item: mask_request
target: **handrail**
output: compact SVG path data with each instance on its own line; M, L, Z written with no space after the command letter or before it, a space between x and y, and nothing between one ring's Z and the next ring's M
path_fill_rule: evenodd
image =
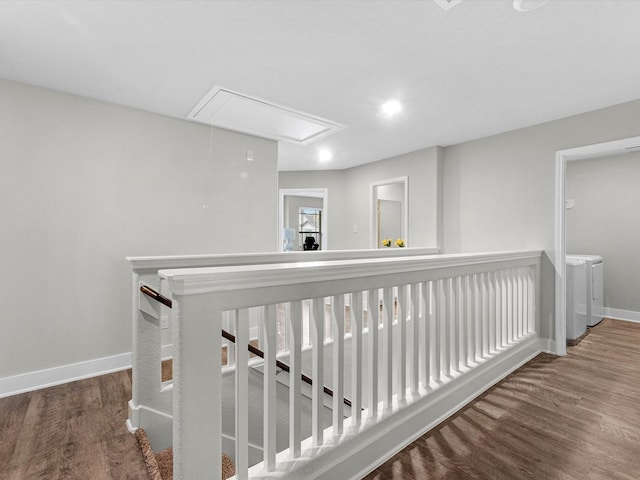
M140 291L146 295L161 303L169 308L172 308L172 300L164 296L158 292L149 287L145 285L140 285Z
M144 294L161 303L169 308L172 308L172 300L163 295L151 288L145 285L140 285L140 291ZM264 352L251 344L246 345L250 353L264 359ZM222 330L222 336L235 344L236 342L236 337L232 334L223 329ZM290 367L285 363L279 360L276 360L276 366L290 374ZM303 373L301 373L301 379L309 385L312 385L312 379ZM334 396L334 392L326 386L323 386L324 393L332 397ZM352 403L349 399L343 398L345 405L351 407Z

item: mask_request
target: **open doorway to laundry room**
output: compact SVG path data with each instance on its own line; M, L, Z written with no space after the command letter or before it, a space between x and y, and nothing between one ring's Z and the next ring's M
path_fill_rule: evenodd
M554 352L563 356L566 352L566 252L566 208L572 206L571 202L567 203L566 188L567 174L567 166L569 162L599 158L608 156L621 155L640 151L640 137L629 138L563 150L556 152L556 187L555 210L555 264L556 274L555 297L555 343Z

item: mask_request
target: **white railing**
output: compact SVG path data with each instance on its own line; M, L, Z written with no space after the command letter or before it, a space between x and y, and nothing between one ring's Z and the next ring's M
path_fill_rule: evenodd
M271 253L229 254L149 257L127 257L132 269L132 368L133 372L132 397L129 406L128 426L131 431L144 427L155 450L160 450L172 445L173 387L171 381L161 382L161 359L172 357L171 312L167 307L140 294L140 285L144 284L171 298L171 293L158 275L160 269L208 267L224 267L246 265L323 261L365 258L396 258L402 256L417 256L439 253L435 248L417 248L395 249ZM227 351L227 357L232 365L235 355L235 345L223 339L223 345ZM278 339L282 347L286 347L286 329L282 324L282 332ZM222 324L233 333L233 324L228 316ZM253 327L257 327L257 323L252 317Z
M238 346L249 343L249 318L256 311L261 324L260 348L265 352L264 360L250 359L246 348L235 349L234 451L229 452L236 462L236 478L358 478L541 351L538 333L540 251L490 254L421 256L166 270L158 272L167 282L173 298L173 422L174 475L176 479L219 478L221 467L223 424L231 412L223 413L224 375L221 369L221 330L225 316L232 317ZM287 351L284 355L292 370L288 380L288 427L283 450L278 438L276 361L279 310L286 312ZM258 363L263 371L259 412L249 394L249 377ZM254 465L255 427L261 423L259 452L263 460ZM310 430L303 434L305 397L311 402ZM322 392L322 382L334 390L327 419L326 395ZM311 389L303 395L302 371L315 380ZM303 345L305 327L309 332L310 346ZM350 397L352 408L345 408L344 397ZM327 320L332 328L326 336Z

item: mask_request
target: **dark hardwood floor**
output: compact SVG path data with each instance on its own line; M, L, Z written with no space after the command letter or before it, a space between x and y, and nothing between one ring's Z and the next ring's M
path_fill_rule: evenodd
M640 324L604 320L579 345L569 348L567 357L539 356L481 396L460 412L412 444L366 477L370 480L395 479L509 479L640 479ZM137 442L126 430L127 402L130 398L130 371L111 374L16 396L0 399L0 480L49 479L101 480L106 479L148 479Z
M148 476L137 441L128 431L125 424L128 413L127 403L131 396L131 386L130 371L124 371L0 399L0 480L54 479L101 480L123 479L132 480L148 480Z

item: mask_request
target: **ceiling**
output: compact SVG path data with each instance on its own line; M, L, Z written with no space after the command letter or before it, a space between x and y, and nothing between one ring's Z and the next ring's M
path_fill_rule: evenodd
M465 0L446 11L432 0L88 1L0 1L0 77L133 107L183 119L215 84L347 125L346 129L307 145L279 142L279 169L284 170L343 169L435 145L447 146L640 98L640 0L550 0L540 9L530 12L515 11L510 0ZM379 114L379 105L393 97L402 103L404 109L392 119ZM332 160L318 161L318 149L327 148L334 152Z

